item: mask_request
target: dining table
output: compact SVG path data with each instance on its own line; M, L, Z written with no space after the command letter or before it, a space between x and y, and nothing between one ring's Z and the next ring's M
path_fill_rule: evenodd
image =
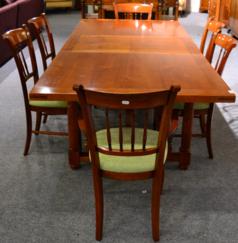
M179 169L188 169L191 159L191 147L193 116L193 104L197 102L235 102L235 96L226 83L201 53L192 39L178 21L149 20L81 19L55 58L30 92L30 98L36 100L63 100L68 102L68 125L69 141L68 156L69 164L72 169L78 169L83 158L80 148L80 128L77 120L80 115L80 108L75 91L72 88L74 84L81 84L88 89L106 92L119 93L145 93L170 88L171 85L181 85L181 90L177 95L176 102L185 102L182 124L182 134L179 151L168 157L172 160L178 161Z

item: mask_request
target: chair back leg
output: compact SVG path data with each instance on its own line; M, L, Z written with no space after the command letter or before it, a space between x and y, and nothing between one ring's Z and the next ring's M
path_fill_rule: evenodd
M36 131L35 135L39 135L40 134L36 132L39 132L41 124L42 113L40 112L36 112L36 118L35 131Z

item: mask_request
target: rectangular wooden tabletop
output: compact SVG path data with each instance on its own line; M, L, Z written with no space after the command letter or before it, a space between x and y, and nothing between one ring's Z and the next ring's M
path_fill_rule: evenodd
M62 49L49 67L39 80L30 93L30 97L34 99L62 100L73 101L78 98L72 89L73 84L81 84L88 88L95 90L108 91L116 93L128 93L153 91L168 88L173 84L177 84L181 86L181 90L177 97L177 101L188 102L234 102L235 96L229 89L227 85L211 66L203 56L190 37L177 21L119 20L107 20L83 19L70 36Z

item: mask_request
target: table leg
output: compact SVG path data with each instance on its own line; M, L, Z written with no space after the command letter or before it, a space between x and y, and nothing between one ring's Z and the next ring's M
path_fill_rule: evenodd
M68 125L69 143L69 147L68 154L69 164L72 169L78 169L80 166L80 150L81 142L80 135L81 137L81 132L78 125L78 122L77 122L80 111L79 106L77 102L69 102L68 105Z
M192 135L193 112L193 103L185 103L183 118L182 129L182 134L180 151L179 162L179 168L183 170L187 170L190 163L191 155L190 150Z

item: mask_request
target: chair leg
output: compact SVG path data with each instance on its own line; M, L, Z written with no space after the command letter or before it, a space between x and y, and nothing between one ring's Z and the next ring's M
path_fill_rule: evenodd
M160 190L160 194L162 194L163 190L164 182L164 176L165 170L163 168L162 175L162 181Z
M36 112L36 118L35 131L36 131L35 135L39 135L40 134L36 132L39 132L41 124L42 113L40 112Z
M210 106L207 117L206 128L206 139L207 147L210 160L211 159L213 159L213 152L211 138L211 126L212 120L213 106L215 105L211 104L210 105Z
M44 114L43 121L44 125L47 121L48 115L46 114Z
M155 241L159 241L159 227L160 209L160 199L161 189L163 186L163 169L160 174L155 176L153 179L152 190L152 200L151 204L152 224L152 230L153 240Z
M202 135L201 133L202 136L206 136L206 128L205 115L204 114L200 114L199 117L201 131Z
M103 191L102 178L99 174L99 170L98 170L94 168L93 176L94 178L94 187L95 199L96 217L96 239L97 241L101 241L102 240L103 224Z
M28 153L31 141L32 131L32 122L31 111L26 111L26 123L27 129L26 127L27 132L25 146L24 151L24 155L25 157Z

